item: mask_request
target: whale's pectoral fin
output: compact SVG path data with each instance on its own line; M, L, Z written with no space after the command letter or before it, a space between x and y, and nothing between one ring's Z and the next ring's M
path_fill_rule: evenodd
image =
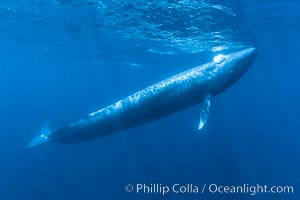
M211 103L210 100L211 99L209 95L208 97L206 97L204 101L200 104L200 118L199 125L198 129L201 130L204 126L207 121L209 113Z

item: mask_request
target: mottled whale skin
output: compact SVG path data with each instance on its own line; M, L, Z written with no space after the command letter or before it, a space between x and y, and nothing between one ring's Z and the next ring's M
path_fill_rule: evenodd
M135 93L104 108L92 113L78 121L74 122L63 128L53 131L43 128L40 134L33 139L26 147L30 148L39 145L52 142L57 143L73 143L85 141L100 137L143 124L179 111L197 104L199 104L200 112L199 130L203 127L207 119L209 111L211 97L225 90L240 78L244 74L254 61L256 56L256 49L251 47L244 50L226 55L221 55L215 56L214 61L210 62L175 75Z

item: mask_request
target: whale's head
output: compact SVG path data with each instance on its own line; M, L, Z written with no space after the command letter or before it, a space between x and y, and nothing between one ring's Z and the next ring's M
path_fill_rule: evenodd
M240 78L249 68L254 61L256 57L257 52L256 48L252 47L240 51L225 55L220 54L215 56L213 59L213 63L214 69L213 71L215 74L217 84L216 84L214 89L214 93L218 93L226 89Z

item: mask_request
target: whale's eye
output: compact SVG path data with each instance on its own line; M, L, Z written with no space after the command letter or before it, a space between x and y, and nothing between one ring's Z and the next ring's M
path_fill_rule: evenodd
M221 54L218 55L213 58L213 62L217 64L221 63L222 62L226 59L226 56L225 56Z

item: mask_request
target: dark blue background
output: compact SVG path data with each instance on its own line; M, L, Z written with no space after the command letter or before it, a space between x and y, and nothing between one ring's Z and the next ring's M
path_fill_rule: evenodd
M227 91L213 98L209 120L202 132L198 133L199 108L194 107L166 118L87 143L67 145L53 144L29 150L20 148L39 132L40 127L48 121L51 128L58 128L149 85L178 72L209 61L215 54L208 51L195 54L186 53L169 55L154 54L144 49L152 45L148 41L136 48L129 48L137 42L135 40L101 39L102 35L96 31L83 28L78 34L75 23L70 29L47 34L50 30L37 30L35 26L31 26L37 16L31 16L30 6L41 6L40 11L46 8L49 18L57 15L41 3L28 4L18 1L1 5L0 15L6 17L1 19L0 59L0 199L71 199L75 200L88 199L217 199L250 198L250 196L205 194L201 195L144 195L124 192L124 186L129 183L158 183L170 185L175 183L200 185L213 183L228 185L250 184L293 185L295 193L291 195L275 194L254 195L253 199L298 199L300 185L300 145L299 129L300 99L299 74L300 16L299 3L295 1L248 1L239 3L236 8L244 17L231 22L242 28L246 36L240 34L240 38L249 38L243 42L256 46L259 52L256 62L242 79ZM80 14L76 5L73 11L78 15L79 23L94 23L92 19L95 15L91 7ZM27 11L11 15L8 8L16 5ZM71 1L59 1L54 5L62 8ZM134 66L127 63L141 63L143 66ZM92 34L93 41L85 41Z

